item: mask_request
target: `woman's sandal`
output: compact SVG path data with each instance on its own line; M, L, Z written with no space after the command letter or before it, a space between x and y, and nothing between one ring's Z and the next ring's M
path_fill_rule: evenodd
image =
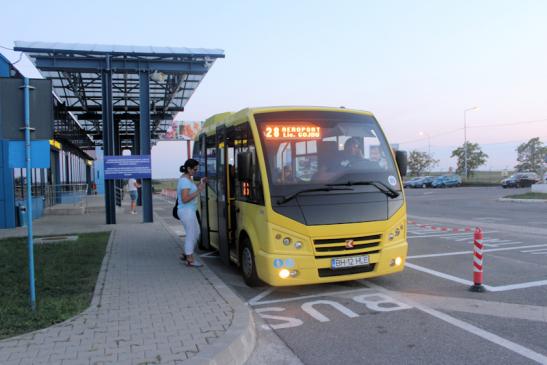
M186 260L187 266L196 267L202 267L203 265L204 264L194 261L196 260L192 261L187 260L187 262Z
M179 254L179 259L184 262L188 261L187 260L187 256L185 254L181 254L180 256Z

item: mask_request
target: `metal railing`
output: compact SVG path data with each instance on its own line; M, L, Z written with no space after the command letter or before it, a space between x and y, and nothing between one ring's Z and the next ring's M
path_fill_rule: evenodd
M50 207L57 204L70 204L74 205L87 206L88 184L59 184L57 185L48 185L44 186L44 191L45 207Z

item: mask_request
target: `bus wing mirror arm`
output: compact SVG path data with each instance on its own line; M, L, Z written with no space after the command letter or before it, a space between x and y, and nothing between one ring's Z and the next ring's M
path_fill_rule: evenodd
M407 152L405 151L398 151L400 150L396 151L396 162L400 172L401 177L402 176L406 176L407 172L408 159L407 158Z

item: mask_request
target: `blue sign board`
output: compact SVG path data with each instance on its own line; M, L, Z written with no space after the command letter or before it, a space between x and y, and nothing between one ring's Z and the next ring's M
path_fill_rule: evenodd
M134 156L104 156L104 179L106 180L136 178L151 178L151 155L136 155Z
M50 147L49 140L36 140L31 142L31 168L50 168ZM8 141L8 148L9 168L26 168L26 158L25 141Z

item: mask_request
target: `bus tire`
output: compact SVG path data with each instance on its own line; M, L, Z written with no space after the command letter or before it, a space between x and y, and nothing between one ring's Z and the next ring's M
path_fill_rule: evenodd
M241 243L242 245L240 261L241 263L241 270L243 278L245 282L249 287L253 287L260 286L261 282L257 275L255 258L253 250L251 244L250 240L246 237L244 237Z

